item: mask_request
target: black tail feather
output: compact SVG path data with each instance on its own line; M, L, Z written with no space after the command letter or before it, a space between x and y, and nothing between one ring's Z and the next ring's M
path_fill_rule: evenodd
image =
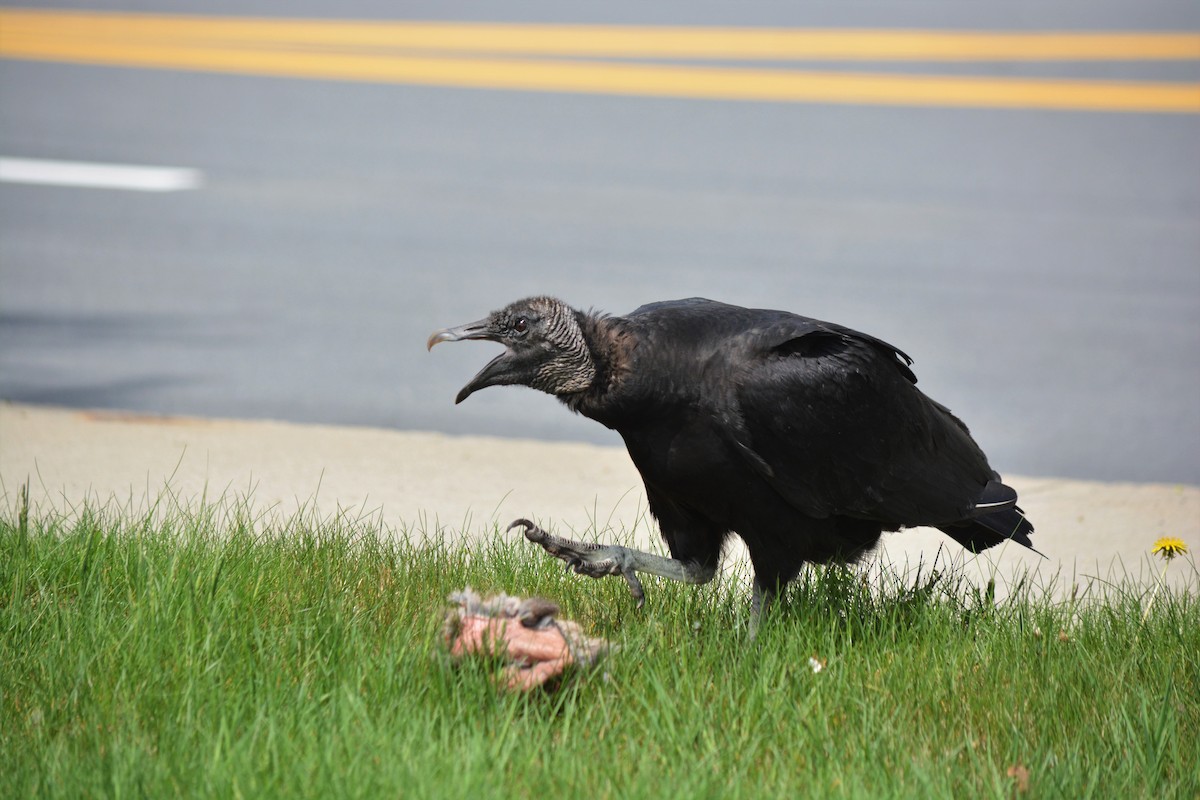
M981 495L971 518L950 525L940 526L940 529L965 547L975 552L980 552L1010 539L1036 552L1029 535L1035 530L1020 507L1016 505L1017 495L1015 491L997 480L988 483Z

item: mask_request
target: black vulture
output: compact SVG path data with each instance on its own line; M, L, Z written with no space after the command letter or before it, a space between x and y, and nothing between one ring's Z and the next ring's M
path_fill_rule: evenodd
M477 322L434 332L427 343L486 339L506 345L457 395L456 404L489 385L525 385L556 396L569 408L619 432L644 482L648 503L673 559L616 546L577 542L550 535L525 519L511 524L577 572L594 577L623 575L640 606L644 599L638 571L701 585L715 576L725 538L735 533L745 542L754 571L752 628L772 595L797 575L805 563L851 562L873 549L884 532L911 526L933 526L976 553L1010 539L1030 548L1032 527L1017 504L1017 492L1003 483L961 420L917 388L909 356L878 338L837 325L782 311L744 308L699 298L648 304L622 317L583 312L549 296L517 301Z

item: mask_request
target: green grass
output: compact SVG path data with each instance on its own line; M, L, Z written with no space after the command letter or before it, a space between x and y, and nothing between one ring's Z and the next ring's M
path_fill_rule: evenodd
M998 604L949 571L896 577L884 570L829 569L806 572L767 619L756 643L747 639L748 599L742 581L726 579L701 589L647 580L648 606L637 613L622 582L569 576L518 537L499 533L477 545L446 545L349 515L323 520L301 513L288 521L256 516L242 503L135 512L114 507L78 509L66 518L13 515L0 522L0 766L6 796L425 797L905 797L1198 797L1200 791L1200 609L1195 589L1159 593L1142 623L1150 587L1128 583L1081 602L1054 602L1048 590L1025 588ZM494 663L451 663L438 642L445 595L467 583L478 590L553 597L570 617L621 645L596 671L572 674L556 691L517 696L496 689ZM1018 764L1029 771L1026 793L1007 772ZM1194 561L1170 566L1195 573Z

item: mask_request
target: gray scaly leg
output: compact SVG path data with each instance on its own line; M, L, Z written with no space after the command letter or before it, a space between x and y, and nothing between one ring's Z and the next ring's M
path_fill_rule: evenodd
M547 533L529 520L519 519L510 524L508 530L523 526L525 538L539 545L550 554L566 562L568 568L579 574L597 578L618 574L625 579L639 609L643 606L645 599L644 590L636 573L641 572L691 584L705 584L715 576L716 568L692 562L686 562L631 549L620 545L603 545L570 540Z
M755 640L763 616L776 594L776 587L762 584L756 576L753 582L752 589L751 615L749 629L750 640Z

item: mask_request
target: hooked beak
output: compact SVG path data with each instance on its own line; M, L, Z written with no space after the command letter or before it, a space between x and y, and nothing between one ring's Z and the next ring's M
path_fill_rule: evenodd
M477 321L451 328L442 329L433 333L427 341L427 349L431 350L436 344L447 341L476 340L496 340L495 335L489 332L489 319L482 319Z
M510 351L506 348L505 352L496 357L481 369L468 384L463 387L456 397L455 403L459 404L476 391L489 386L513 382L509 377L510 361ZM437 344L448 341L479 340L500 341L500 337L490 331L490 322L487 318L467 324L435 331L427 341L427 349L431 350Z

